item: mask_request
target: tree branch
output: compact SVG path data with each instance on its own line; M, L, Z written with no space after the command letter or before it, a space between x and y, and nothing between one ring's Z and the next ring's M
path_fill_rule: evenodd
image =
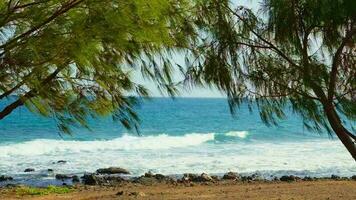
M29 99L35 96L38 92L38 90L34 89L29 90L26 94L19 98L15 101L4 108L0 113L0 120L4 118L8 115L14 110L20 106L24 105L24 102ZM55 71L42 81L40 85L43 87L44 86L51 82L64 67L58 67Z
M352 39L356 32L356 29L353 28L353 23L351 26L351 30L347 32L345 37L343 38L342 42L336 51L334 56L333 59L332 68L330 74L330 79L328 91L328 101L332 101L334 96L337 76L338 68L340 61L340 57L344 48Z
M33 27L27 31L10 40L4 44L2 45L0 45L0 48L4 48L10 45L11 44L16 42L30 35L38 30L44 26L48 24L54 20L58 17L70 10L85 0L72 0L74 1L69 1L65 4L59 9L51 15L51 16L41 23Z

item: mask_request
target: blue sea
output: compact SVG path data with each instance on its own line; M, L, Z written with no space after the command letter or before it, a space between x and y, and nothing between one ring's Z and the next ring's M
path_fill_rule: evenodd
M11 115L0 121L0 175L4 174L13 176L16 182L33 184L53 181L55 173L76 174L80 175L86 172L93 172L100 167L119 166L130 170L133 176L138 176L148 171L170 175L186 173L203 173L220 174L230 171L235 171L243 174L258 173L266 177L290 174L301 176L314 176L318 177L329 176L333 174L341 176L351 176L356 174L356 166L355 162L337 138L328 136L327 132L319 134L304 129L300 118L287 109L287 118L280 121L279 126L268 127L262 122L256 109L251 113L246 104L242 105L235 117L230 114L226 99L212 98L178 98L174 100L167 98L154 98L148 101L143 101L140 106L136 109L141 119L140 134L127 131L118 122L114 122L109 118L90 119L89 124L92 129L74 128L72 136L60 134L53 119L44 118L30 112L24 107L18 109ZM27 168L36 168L35 172L28 173L22 172ZM46 169L53 169L54 173L50 175ZM56 163L59 160L66 160L65 164Z

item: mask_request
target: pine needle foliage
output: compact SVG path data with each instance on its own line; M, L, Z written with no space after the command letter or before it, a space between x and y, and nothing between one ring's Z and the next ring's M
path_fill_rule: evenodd
M0 101L11 102L0 109L0 120L5 117L18 107L24 105L32 111L46 117L54 118L58 123L59 129L65 133L70 133L71 126L81 126L89 128L87 121L89 117L106 116L111 115L114 120L119 121L127 128L137 128L139 119L134 111L134 107L138 101L138 97L149 97L149 92L145 86L133 82L132 74L142 72L144 77L155 82L162 92L166 92L170 95L176 94L177 90L172 78L172 64L170 59L175 53L188 44L191 39L193 29L184 20L188 3L184 1L166 0L99 0L2 0L0 4Z

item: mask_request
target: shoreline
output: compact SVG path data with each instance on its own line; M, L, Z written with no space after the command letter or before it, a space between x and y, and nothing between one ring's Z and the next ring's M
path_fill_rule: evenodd
M131 177L128 170L118 167L100 168L96 172L84 174L81 178L75 175L63 174L56 174L55 177L64 184L58 186L36 187L17 184L10 184L0 187L0 199L15 200L15 199L36 200L45 200L66 199L87 200L96 199L103 200L126 199L356 199L356 175L349 177L341 177L334 175L319 178L313 177L302 177L291 175L286 175L279 177L270 177L267 179L256 173L248 175L241 175L235 172L227 172L221 176L211 175L205 173L199 174L195 174L187 173L180 176L169 176L148 172L141 176Z
M0 188L0 199L15 200L15 199L30 200L54 200L65 199L88 200L96 199L101 200L128 199L295 199L337 199L350 200L356 198L356 181L346 180L341 180L319 179L314 181L305 181L299 180L291 182L279 181L249 181L251 182L241 181L227 180L215 182L202 182L170 183L156 183L147 185L139 183L125 182L116 185L108 186L91 186L79 184L72 186L63 186L59 188L70 188L69 192L59 193L30 194L23 191L31 191L34 189L24 189L23 186Z
M89 172L74 174L68 174L56 173L53 169L49 169L43 174L43 170L37 171L32 168L28 168L22 173L14 177L2 174L0 174L0 188L8 187L6 186L24 185L32 187L46 187L50 185L59 186L69 186L78 184L89 185L116 185L119 183L141 183L145 184L145 182L154 183L173 183L196 182L217 182L227 180L232 180L244 182L258 181L269 182L276 182L280 181L284 182L303 181L334 180L338 181L342 180L347 181L349 180L356 181L356 174L348 176L341 176L333 174L326 176L312 176L289 173L285 173L281 175L267 175L260 172L248 173L239 173L230 171L226 173L215 173L209 174L204 172L200 174L195 173L191 173L164 175L159 173L155 174L149 171L142 175L141 176L133 175L126 169L119 167L110 167L108 168L104 168L98 169L94 172L88 173ZM67 162L65 161L57 161L60 162Z

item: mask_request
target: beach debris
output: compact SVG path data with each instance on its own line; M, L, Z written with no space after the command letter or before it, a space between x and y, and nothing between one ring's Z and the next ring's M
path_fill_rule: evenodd
M25 172L34 172L36 170L33 168L28 168L23 171Z
M241 178L239 174L235 172L229 172L225 174L224 174L222 178L222 179L227 180L239 180Z
M283 175L285 176L280 177L280 181L289 182L297 181L301 179L302 178L292 175L287 176L289 175Z
M9 181L13 180L13 177L4 175L0 175L0 182L5 181Z
M100 174L129 174L131 173L127 170L123 168L119 167L111 167L107 168L102 168L97 170L96 172Z

